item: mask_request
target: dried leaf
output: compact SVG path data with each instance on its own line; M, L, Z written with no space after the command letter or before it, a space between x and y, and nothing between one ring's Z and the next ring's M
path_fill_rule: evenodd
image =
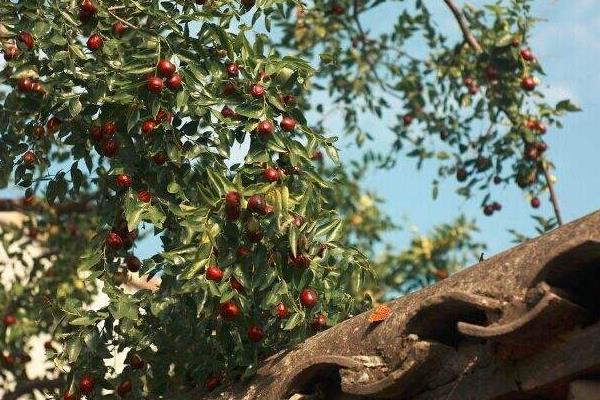
M391 310L388 306L384 305L378 305L374 310L369 316L368 320L372 323L381 322L387 319L388 319L391 314Z

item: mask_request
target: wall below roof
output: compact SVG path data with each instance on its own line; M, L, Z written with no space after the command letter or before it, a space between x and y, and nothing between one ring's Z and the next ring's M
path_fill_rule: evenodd
M50 334L41 334L30 339L26 345L25 351L31 357L31 361L25 364L27 378L32 379L48 377L47 372L52 367L52 363L46 360L44 344L50 339ZM12 286L12 282L24 273L26 267L19 262L11 259L7 256L7 251L0 242L0 283L6 287ZM157 278L148 281L137 274L128 273L127 281L122 287L126 293L134 293L138 290L142 289L157 290L161 281ZM26 220L26 216L18 212L0 212L0 230L3 225L22 225ZM128 350L118 353L114 358L105 360L106 364L112 366L118 374L124 367L124 361ZM95 297L89 309L96 310L108 305L108 297L102 291L102 282L98 282L99 286L99 295ZM29 260L41 251L41 247L35 246L28 246L25 250L26 255L25 260ZM4 383L0 381L0 400L4 393L2 389ZM14 386L14 382L8 382L8 389L11 390ZM45 399L43 396L35 399Z

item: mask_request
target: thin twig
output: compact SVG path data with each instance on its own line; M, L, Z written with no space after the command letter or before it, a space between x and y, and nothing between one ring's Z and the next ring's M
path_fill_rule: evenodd
M559 225L563 225L563 221L560 209L559 204L558 198L554 188L554 185L552 181L548 167L545 161L542 161L540 164L545 177L547 186L550 194L550 200L552 204L557 221Z
M379 77L377 72L376 67L368 57L367 50L367 38L366 33L363 28L359 16L359 11L358 6L359 8L358 0L354 0L353 7L353 18L357 26L360 36L360 40L365 62L370 66L373 73L376 78L379 82L383 82Z
M554 212L557 222L559 226L563 224L563 221L560 209L558 197L554 189L554 186L547 166L546 161L541 161L539 164L545 177L546 183L550 193L550 200L553 206ZM510 114L508 110L501 106L499 106L500 109L514 126L516 126L517 122L515 118Z
M122 18L118 16L112 11L109 8L108 12L111 16L118 20L127 26L134 29L138 29L140 28L135 25L134 25Z
M471 47L478 53L482 53L483 49L471 31L469 27L468 21L466 19L462 10L457 7L453 0L443 0L450 9L458 23L463 34L464 38Z
M87 212L91 209L88 198L79 202L70 202L52 205L50 205L43 201L36 201L32 204L27 206L23 204L23 201L19 199L0 199L0 212L16 211L20 212L29 210L50 211L60 214L77 213L83 213Z
M405 99L394 92L389 86L379 75L377 70L377 66L369 59L367 47L367 36L359 17L359 4L358 0L354 0L353 7L353 19L357 26L360 36L360 40L365 62L368 64L374 76L382 90L386 93L400 100L404 101Z

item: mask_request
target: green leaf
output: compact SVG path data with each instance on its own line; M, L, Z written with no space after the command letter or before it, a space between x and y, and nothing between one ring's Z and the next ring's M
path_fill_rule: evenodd
M236 189L233 184L232 184L225 178L219 174L216 173L211 167L206 170L208 175L209 181L215 189L217 193L222 194Z
M82 316L84 317L79 317L69 321L69 324L77 326L86 326L94 324L96 322L96 318L93 318L89 316Z
M555 107L557 111L575 112L579 112L583 110L580 108L567 99L568 100L563 100L557 103L556 107Z
M147 217L153 225L154 225L158 228L162 228L163 224L166 219L165 215L159 208L154 206L149 206L144 216L145 219Z
M50 27L50 26L47 22L43 20L38 20L34 25L31 31L32 34L39 37L44 36L48 31Z
M220 196L214 196L209 192L208 188L204 188L198 185L197 188L197 193L202 202L211 207L216 207L220 200Z
M512 44L514 37L514 35L510 33L505 33L505 34L496 39L495 44L496 47L506 47Z
M337 150L334 146L330 145L327 145L325 148L326 151L329 156L334 162L338 163L339 161L339 155Z
M73 163L70 171L72 183L73 183L73 190L77 193L85 180L85 176L77 166L77 162L76 162L74 163Z
M57 196L57 185L55 181L54 180L50 180L46 188L46 197L47 201L49 204L53 204Z
M244 195L246 196L250 196L256 194L265 194L271 191L277 184L276 182L274 182L267 184L263 183L259 183L250 185L244 188Z
M82 344L78 337L75 337L67 343L65 351L67 355L68 360L72 363L76 361L77 361L78 358L81 351L82 345Z
M188 95L187 91L183 90L180 90L177 95L176 98L176 107L177 109L181 109L187 104L188 100Z
M80 113L82 109L82 105L78 97L73 97L69 102L69 111L72 117L76 117Z
M127 132L129 133L138 122L140 118L140 113L138 108L133 108L128 111L127 116Z
M79 270L84 271L91 270L95 266L101 261L103 257L103 252L97 249L92 248L81 257L80 260Z
M77 45L71 45L70 44L69 49L73 55L74 54L77 58L79 58L82 60L87 60L87 58L85 54L83 52L81 48Z
M272 308L277 302L279 298L279 292L281 289L281 284L279 283L274 285L273 285L271 289L263 299L261 303L261 308L268 310Z
M50 42L55 45L61 47L67 44L67 42L65 38L61 35L54 35L50 37Z
M137 305L128 300L124 297L122 297L117 300L116 304L112 303L109 308L110 312L114 319L127 319L136 320L138 315L138 309Z
M31 66L27 64L23 64L15 70L11 77L15 79L17 79L27 77L38 78L39 76L37 70L32 68Z
M213 26L216 30L217 34L222 46L227 50L227 53L230 60L234 60L235 58L235 54L232 41L231 41L229 36L221 26Z
M291 330L293 329L303 320L304 316L302 313L295 313L290 317L289 317L285 324L283 328L285 330Z
M52 60L54 63L66 60L69 56L69 52L67 51L58 51L52 56Z
M292 224L290 227L288 237L289 244L293 257L297 257L297 236L298 232L296 226Z
M167 191L172 194L175 194L180 192L181 191L181 187L177 182L173 181L169 183L167 187Z
M289 208L289 190L287 186L283 186L281 190L281 212L283 215L287 215Z
M236 113L242 116L249 117L247 118L259 119L263 117L263 111L262 107L256 105L250 104L244 104L237 106L235 109Z
M315 71L309 63L302 59L296 57L286 56L281 60L286 66L292 67L300 71L309 76L314 74Z
M147 203L140 202L134 194L132 189L129 189L126 197L125 204L125 214L129 231L135 230L139 224L141 220L143 215L147 208Z
M328 53L321 53L319 56L321 63L326 64L333 64L334 62L334 56Z
M324 236L333 231L343 222L340 219L336 218L326 224L320 226L316 232L314 234L315 237L319 237Z
M277 270L273 268L267 268L266 272L265 273L261 275L260 279L258 281L254 282L253 287L257 288L260 291L265 290L270 287L278 275Z
M329 235L328 240L329 241L336 241L341 239L343 231L344 225L340 220L340 223L333 229Z
M76 26L80 25L79 24L71 15L64 11L59 9L59 11L65 21L69 24L76 27Z
M209 291L213 296L220 297L221 295L221 293L218 287L214 281L207 281Z
M285 105L283 105L279 99L279 96L275 96L268 92L267 93L267 98L268 102L276 108L280 110L285 111L286 109Z

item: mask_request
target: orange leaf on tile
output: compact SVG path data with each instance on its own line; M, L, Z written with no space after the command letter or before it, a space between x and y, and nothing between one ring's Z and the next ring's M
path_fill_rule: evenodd
M372 323L379 322L386 320L391 314L391 310L388 306L384 305L378 305L369 316L368 320Z

